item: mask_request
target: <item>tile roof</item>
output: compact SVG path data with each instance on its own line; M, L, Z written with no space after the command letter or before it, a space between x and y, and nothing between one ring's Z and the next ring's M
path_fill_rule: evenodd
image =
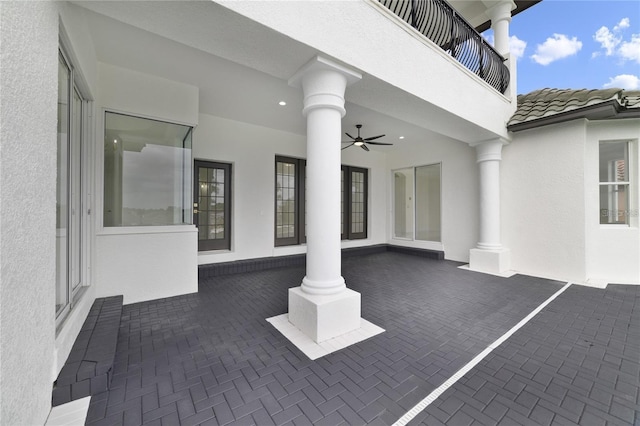
M589 90L585 89L546 89L537 90L524 95L519 95L517 99L518 105L517 110L508 122L508 129L514 131L539 126L553 122L566 121L557 116L563 114L566 119L585 118L614 118L617 112L633 110L640 113L640 91L626 91L618 88ZM609 109L605 111L600 108L598 114L595 113L595 108L610 105L615 109ZM568 112L575 112L569 116ZM552 116L553 120L547 119Z

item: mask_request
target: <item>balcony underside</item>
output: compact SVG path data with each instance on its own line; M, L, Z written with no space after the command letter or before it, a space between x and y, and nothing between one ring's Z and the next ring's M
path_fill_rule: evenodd
M423 133L436 133L469 143L506 136L505 122L511 115L509 101L427 40L421 42L407 33L408 28L379 3L373 0L358 2L231 2L221 4L209 2L77 2L88 24L99 61L199 87L201 113L299 134L306 134L301 92L287 85L287 81L301 65L317 54L323 54L363 73L364 78L346 92L347 112L342 126L351 127L358 123L367 124L371 132L391 134L394 127L404 135L406 125ZM360 16L361 26L352 26L353 16ZM278 108L277 102L287 100L287 108Z

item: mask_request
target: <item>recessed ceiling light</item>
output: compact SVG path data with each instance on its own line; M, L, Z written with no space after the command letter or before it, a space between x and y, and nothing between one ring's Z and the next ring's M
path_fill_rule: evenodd
M405 138L404 136L400 136L399 139L401 139L401 140Z
M288 104L284 101L280 101L278 104L281 106L285 106Z

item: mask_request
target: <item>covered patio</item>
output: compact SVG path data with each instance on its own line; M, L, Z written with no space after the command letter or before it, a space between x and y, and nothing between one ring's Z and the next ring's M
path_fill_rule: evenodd
M367 424L390 425L402 418L412 424L447 425L494 424L636 424L640 419L640 286L613 285L600 289L572 285L481 360L446 390L440 386L563 287L565 283L519 275L505 278L459 269L460 263L428 259L399 253L382 252L343 259L342 273L349 287L362 294L362 317L385 329L384 333L311 362L265 319L287 312L287 289L299 284L305 272L303 267L289 267L200 279L198 293L124 306L110 390L92 397L86 421L90 425L300 424L349 425ZM411 419L404 416L421 401L426 407ZM423 401L438 388L434 401Z

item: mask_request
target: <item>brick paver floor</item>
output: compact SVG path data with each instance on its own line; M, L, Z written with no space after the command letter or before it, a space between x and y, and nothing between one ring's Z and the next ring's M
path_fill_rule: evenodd
M287 288L299 285L305 273L301 267L223 276L201 281L199 293L124 306L111 390L92 397L86 424L94 425L297 424L340 425L391 424L565 284L521 275L507 279L457 269L458 264L389 252L344 259L343 274L349 287L362 293L362 317L386 329L384 333L312 362L264 319L287 312ZM640 287L612 286L606 291L573 286L419 415L413 423L445 424L568 424L598 420L617 423L638 421L638 318Z
M640 286L609 285L605 290L576 286L571 286L538 315L488 356L417 417L411 424L448 425L490 424L557 425L640 425Z

